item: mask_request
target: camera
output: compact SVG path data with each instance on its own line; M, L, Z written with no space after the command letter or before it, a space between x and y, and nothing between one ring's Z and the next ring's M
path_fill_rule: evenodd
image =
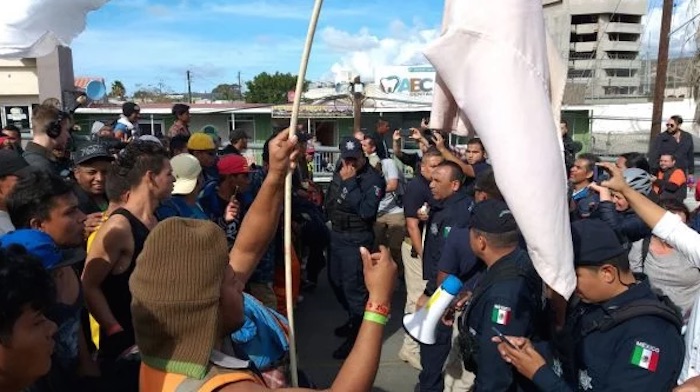
M401 128L403 129L399 129L400 136L404 138L410 138L413 133L412 129L408 128Z
M603 181L607 181L610 177L608 172L603 168L598 166L595 166L593 172L593 181L598 184L602 183Z

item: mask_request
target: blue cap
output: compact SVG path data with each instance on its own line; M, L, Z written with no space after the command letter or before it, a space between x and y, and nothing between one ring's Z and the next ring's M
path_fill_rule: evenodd
M351 158L358 159L364 155L360 141L352 137L345 137L340 143L339 147L341 154L341 159L346 159Z
M453 275L448 275L442 283L441 288L448 293L454 296L458 294L461 290L463 286L462 280Z
M20 229L7 234L0 238L0 247L5 248L15 245L19 245L26 249L27 253L41 260L45 269L50 270L74 264L85 259L85 251L81 249L61 250L49 235L39 230L27 229Z

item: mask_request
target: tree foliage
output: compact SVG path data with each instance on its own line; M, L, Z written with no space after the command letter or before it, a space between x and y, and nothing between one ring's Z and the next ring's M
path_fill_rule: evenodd
M181 97L174 95L171 89L160 82L158 85L149 85L145 87L137 84L137 91L134 92L133 97L135 101L144 102L174 102L180 99Z
M245 95L246 102L253 103L265 103L278 104L287 103L287 93L295 89L297 80L297 76L290 73L281 73L269 74L264 72L254 77L253 80L246 82L247 91ZM304 91L307 89L309 81L304 81Z
M241 100L243 97L240 86L237 84L218 84L212 91L213 98L216 100L232 101Z
M112 83L111 88L110 96L118 99L123 100L126 95L126 90L122 82L118 80L117 80Z

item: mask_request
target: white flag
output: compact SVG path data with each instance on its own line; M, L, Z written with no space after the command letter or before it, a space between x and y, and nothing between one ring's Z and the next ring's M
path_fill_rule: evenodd
M442 87L447 90L459 109L460 122L471 126L481 138L491 160L498 185L524 236L535 268L546 283L568 300L576 285L568 210L566 176L557 113L563 94L565 73L560 62L548 60L555 51L548 51L541 0L446 0L443 35L426 49L425 54L436 70ZM451 109L444 95L435 99L431 116L444 119ZM556 79L550 79L550 64L556 66L551 75Z
M0 58L16 59L42 57L52 52L57 45L69 46L73 39L85 29L87 13L104 5L108 0L8 0L3 2L2 9L0 13Z

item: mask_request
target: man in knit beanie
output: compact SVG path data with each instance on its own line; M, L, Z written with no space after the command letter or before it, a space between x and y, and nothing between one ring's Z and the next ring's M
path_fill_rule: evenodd
M243 224L237 242L228 256L225 235L216 225L208 221L172 218L159 224L148 236L129 283L132 294L132 312L135 332L142 359L140 390L151 392L199 391L240 392L268 391L254 367L231 341L230 334L243 324L242 289L268 245L278 223L283 199L284 178L295 160L294 145L296 141L283 132L270 142L270 170ZM365 282L369 292L368 313L361 327L355 349L351 353L330 390L335 391L370 391L376 372L381 352L382 334L391 302L397 268L385 247L381 253L370 255L366 249L361 250L364 266ZM172 246L174 237L181 246Z
M177 373L179 383L186 379L199 380L201 384L196 390L214 379L224 377L230 381L258 381L257 375L249 369L249 361L237 359L229 347L222 347L222 339L226 334L238 329L243 323L242 285L228 266L228 247L226 237L216 224L209 221L171 218L157 225L147 239L130 280L130 287L132 294L132 313L138 346L142 355L141 389L147 391L159 390L154 385L168 385L166 378L168 372ZM187 243L182 247L171 246L174 238L181 239ZM221 351L229 351L232 355L225 354Z

